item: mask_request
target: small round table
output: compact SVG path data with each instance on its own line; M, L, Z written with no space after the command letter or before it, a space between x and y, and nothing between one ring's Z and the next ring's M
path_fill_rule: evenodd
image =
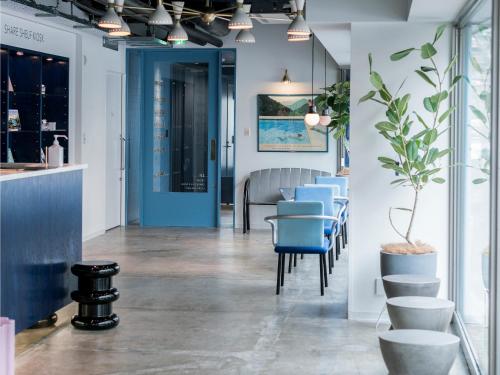
M73 300L79 303L78 314L72 317L71 323L75 328L87 330L102 330L116 327L119 323L119 317L112 310L112 303L119 298L119 293L117 289L112 286L112 277L119 273L120 267L116 262L110 261L83 261L75 264L71 267L71 272L78 277L78 290L72 292L71 296Z
M408 274L404 275L387 275L382 278L385 292L388 298L408 296L413 296L436 297L438 293L440 285L440 278L428 276L425 275Z

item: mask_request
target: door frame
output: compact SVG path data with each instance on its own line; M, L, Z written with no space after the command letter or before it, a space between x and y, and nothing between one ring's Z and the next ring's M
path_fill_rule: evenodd
M144 146L144 139L145 109L144 101L146 90L144 83L145 76L144 63L146 55L152 52L162 53L175 55L176 53L193 52L199 53L203 51L218 53L218 76L216 82L218 95L217 104L216 124L217 154L217 160L215 170L215 182L216 186L215 191L216 213L216 228L220 227L220 214L221 198L220 200L221 186L220 182L221 174L221 153L220 149L221 133L221 119L220 108L221 84L222 53L226 51L232 51L235 56L235 78L236 76L236 64L237 52L235 48L208 48L204 49L196 48L184 48L180 49L172 48L167 49L163 48L148 48L140 50L140 58L139 71L129 72L128 67L131 49L127 49L126 58L126 70L127 74L139 74L142 82L141 93L141 98L139 102L141 125L139 133L139 147L141 151ZM125 122L126 120L125 132L126 136L124 148L125 161L124 182L125 186L124 193L124 224L128 225L129 220L128 216L129 186L129 170L130 166L129 157L129 152L130 138L128 137L130 124L126 119L127 109L125 109ZM143 157L141 152L141 159L139 163L137 174L139 177L138 186L139 224L143 227L144 219L144 203L143 199L144 187L144 178ZM125 104L129 102L129 89L128 80L126 80L124 95ZM233 158L234 173L236 177L236 131L235 132L235 138ZM235 116L235 130L236 128L236 78L234 90L235 102L234 108ZM236 198L236 179L235 177L233 185L233 194L235 200ZM137 53L137 49L133 49L133 53ZM235 221L233 211L233 227Z

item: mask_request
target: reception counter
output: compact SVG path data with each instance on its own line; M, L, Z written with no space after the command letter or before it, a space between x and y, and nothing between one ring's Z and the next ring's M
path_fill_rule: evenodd
M82 175L85 165L68 165L60 168L34 170L34 166L24 169L0 169L0 224L1 228L0 247L0 273L1 281L0 316L5 316L16 320L16 333L46 318L71 301L69 294L76 286L76 281L69 269L74 262L81 260L82 244Z

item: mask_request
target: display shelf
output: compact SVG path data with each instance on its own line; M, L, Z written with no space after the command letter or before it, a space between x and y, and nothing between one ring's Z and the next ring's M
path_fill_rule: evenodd
M68 135L69 121L69 59L62 57L17 48L1 44L0 49L1 66L0 89L1 118L0 125L0 160L5 163L9 157L9 148L15 162L41 162L41 147L45 151L45 147L52 145L54 134ZM60 143L65 149L65 162L68 162L68 141L60 138ZM55 130L42 130L43 122L53 123L48 126L55 126ZM8 127L17 127L20 129L12 132Z

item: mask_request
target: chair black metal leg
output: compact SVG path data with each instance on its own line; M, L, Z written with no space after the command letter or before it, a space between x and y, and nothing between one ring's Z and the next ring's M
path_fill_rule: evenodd
M333 261L332 252L330 249L328 252L328 262L329 274L332 274Z
M348 244L348 235L347 222L347 220L344 224L345 241L346 244Z
M340 241L338 235L335 239L336 255L336 260L340 259L339 258L340 250Z
M294 267L298 266L297 265L297 253L295 253L294 256Z
M278 259L277 276L276 293L278 296L280 292L280 285L281 271L282 273L281 266L281 260L282 254L278 254Z
M281 286L284 286L284 282L285 264L285 260L286 254L282 254L281 261L281 271L282 269L281 276Z
M302 252L301 257L302 260L304 258L304 254Z
M342 242L342 249L346 248L345 247L345 236L344 227L342 224L341 228Z
M324 279L325 287L328 287L327 267L326 266L326 254L322 254L323 264L323 275Z
M319 256L319 263L320 269L319 267L320 273L320 284L321 296L325 295L324 294L324 288L323 271L323 258L321 254Z
M293 255L291 252L289 255L288 273L291 273L292 265L292 261Z

